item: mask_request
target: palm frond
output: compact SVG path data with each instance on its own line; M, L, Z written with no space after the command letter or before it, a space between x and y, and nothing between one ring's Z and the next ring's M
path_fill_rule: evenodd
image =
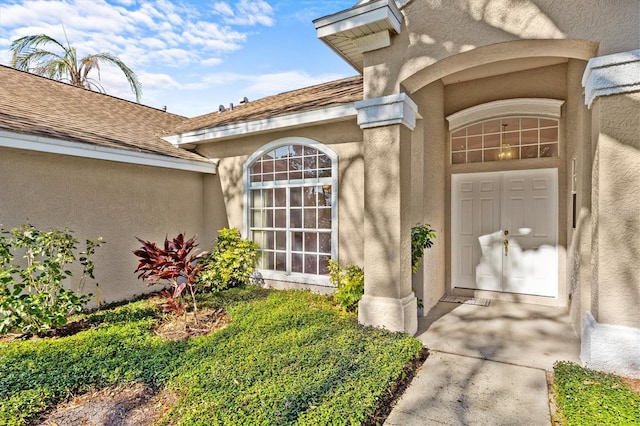
M81 66L80 67L85 69L85 76L94 68L99 71L99 67L100 63L113 65L119 68L125 76L129 84L131 89L135 95L137 102L139 102L141 97L142 87L140 82L137 76L127 65L114 55L107 53L96 53L98 54L88 55L81 59Z

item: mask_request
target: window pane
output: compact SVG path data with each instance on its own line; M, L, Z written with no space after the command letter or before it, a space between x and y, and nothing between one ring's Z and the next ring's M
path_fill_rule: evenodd
M326 185L322 187L322 194L319 195L319 203L317 203L321 206L325 206L329 207L332 206L332 195L333 191L331 185Z
M294 209L290 209L290 227L293 228L302 228L302 209L298 208Z
M519 145L519 143L520 137L519 132L507 132L503 134L503 144L507 144L512 146L515 145Z
M264 212L264 220L262 228L263 227L273 228L273 215L274 213L272 209L265 209Z
M260 248L264 248L264 232L262 231L253 231L252 234L252 239L259 247Z
M304 266L303 255L298 253L294 253L291 255L292 261L292 269L291 267L292 272L295 272L302 273L304 269L303 266Z
M308 187L304 188L304 206L315 206L316 204L316 187Z
M484 134L493 133L499 133L501 129L501 122L498 118L498 120L492 120L484 122L483 127L483 132Z
M540 141L541 143L552 142L557 142L558 140L558 129L556 128L551 128L547 129L541 129L540 132Z
M314 209L304 209L304 228L316 228L316 210Z
M255 208L260 208L264 206L263 199L263 192L260 190L252 190L251 193L251 197L252 207Z
M276 233L276 249L279 250L286 250L286 232L284 231L279 231L277 232Z
M456 153L452 153L452 164L462 164L466 163L466 153L464 152L458 152Z
M278 209L276 210L275 211L275 228L285 228L286 226L287 212L285 209Z
M317 252L317 235L316 233L306 232L305 235L305 252Z
M300 251L298 252L304 251L303 240L303 232L292 232L292 250L295 251Z
M286 252L276 252L276 262L275 269L279 271L286 271Z
M544 145L540 145L540 157L557 157L558 155L558 145L556 144L546 144Z
M295 187L291 188L290 189L290 206L293 207L301 207L302 205L302 194L303 188Z
M533 130L531 131L523 131L522 134L522 144L524 145L533 144L537 144L538 142L538 130Z
M521 118L521 128L524 129L533 129L538 127L538 119L536 118Z
M498 134L494 134L490 135L485 135L484 138L484 148L498 147L500 144L500 135Z
M318 228L326 229L330 229L331 227L332 222L331 213L331 208L319 208L317 213L318 215Z
M469 150L478 149L482 149L482 137L480 136L476 136L474 137L470 137L468 140L467 145Z
M321 275L328 275L329 273L329 268L328 264L329 262L330 256L320 256L319 259L319 269L318 273Z
M270 231L266 231L268 232L265 232L265 241L264 248L267 249L273 250L275 247L275 243L274 232Z
M285 207L286 205L286 189L284 188L276 188L274 193L275 197L275 206L278 207Z
M538 146L536 145L530 145L528 146L522 146L521 151L521 158L524 159L534 158L538 158Z
M318 168L323 169L331 169L332 163L330 158L325 154L319 154L318 159Z
M313 255L305 254L304 259L304 273L317 274L318 270L317 269L317 255Z
M467 154L467 159L468 163L473 163L482 162L482 152L483 151L480 150L476 151L469 151Z
M251 226L254 227L265 227L264 212L263 210L254 210L252 211L252 215Z
M322 253L331 253L331 234L329 233L320 233L319 236L319 244L318 251Z
M493 161L497 161L499 160L499 156L500 150L498 149L490 149L484 151L484 161L486 162Z
M477 135L482 133L482 124L476 124L478 125L474 125L467 128L467 135L471 136L472 135Z
M467 149L466 138L455 138L457 139L452 139L451 147L452 151L462 151Z
M264 252L263 253L263 268L273 270L275 265L274 252L266 251Z
M515 131L520 129L520 119L518 118L506 118L502 120L502 127L504 132Z

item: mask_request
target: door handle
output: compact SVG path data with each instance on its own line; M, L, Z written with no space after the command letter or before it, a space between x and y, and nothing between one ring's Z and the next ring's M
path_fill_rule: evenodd
M505 256L508 256L509 241L508 239L504 239L503 243L504 247L504 250Z

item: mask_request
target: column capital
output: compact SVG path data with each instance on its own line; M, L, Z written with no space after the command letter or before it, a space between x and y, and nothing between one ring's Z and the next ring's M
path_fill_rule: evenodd
M582 84L585 89L585 104L590 107L595 99L600 96L619 94L640 91L640 49L630 51L617 53L593 58L589 60L583 75Z
M357 110L357 121L362 129L401 124L412 130L415 128L418 108L414 101L405 93L401 93L364 100L354 103Z

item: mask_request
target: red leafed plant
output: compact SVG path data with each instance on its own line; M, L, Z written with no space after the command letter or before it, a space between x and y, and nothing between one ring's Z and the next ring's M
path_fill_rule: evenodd
M142 278L148 285L171 285L171 291L164 290L159 293L167 299L163 306L165 312L173 312L177 314L186 313L185 306L179 299L184 290L188 289L193 302L193 311L195 320L197 323L197 305L195 297L196 289L194 285L201 268L197 259L207 254L207 251L195 255L194 250L198 245L195 237L185 240L184 234L180 234L172 240L165 237L164 248L158 247L155 243L135 237L143 245L140 249L133 252L140 259L135 273L139 273L138 278Z

